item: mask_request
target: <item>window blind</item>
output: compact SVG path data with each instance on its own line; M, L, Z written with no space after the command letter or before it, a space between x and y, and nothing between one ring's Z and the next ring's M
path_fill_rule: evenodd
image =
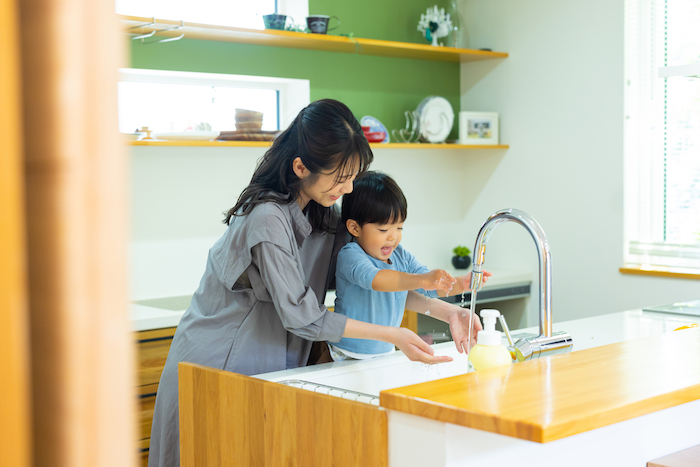
M627 0L625 4L625 118L624 130L625 242L625 262L629 265L700 269L700 154L700 79L684 77L659 78L659 67L688 64L700 60L700 0Z

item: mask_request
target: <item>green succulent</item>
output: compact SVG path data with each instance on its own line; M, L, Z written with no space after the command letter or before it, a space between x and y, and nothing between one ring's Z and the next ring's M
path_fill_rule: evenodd
M285 26L284 30L288 31L306 33L311 33L311 32L307 27L300 25L295 24L292 24Z
M453 249L454 256L458 256L462 257L466 256L470 256L471 250L465 246L458 246Z

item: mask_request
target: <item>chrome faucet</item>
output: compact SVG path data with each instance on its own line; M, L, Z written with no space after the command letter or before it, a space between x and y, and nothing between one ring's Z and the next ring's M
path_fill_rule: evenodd
M552 333L551 278L551 256L546 236L544 232L536 220L526 213L517 209L505 209L496 212L490 216L482 226L477 236L474 251L474 262L471 279L472 294L477 292L483 287L483 266L487 241L497 226L506 222L514 222L522 226L529 232L536 244L539 263L539 324L540 336L531 338L523 338L514 343L508 329L503 320L501 322L510 345L509 349L514 359L521 361L552 355L569 352L573 345L571 336L565 332Z

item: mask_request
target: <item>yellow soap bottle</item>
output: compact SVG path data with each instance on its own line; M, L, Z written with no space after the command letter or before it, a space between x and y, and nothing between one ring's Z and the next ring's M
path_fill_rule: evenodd
M469 352L468 359L477 371L489 368L506 365L510 365L513 361L510 353L505 346L502 345L500 332L495 330L495 324L497 319L500 315L500 311L493 309L484 309L480 311L483 322L483 326L484 330L478 332L477 343Z

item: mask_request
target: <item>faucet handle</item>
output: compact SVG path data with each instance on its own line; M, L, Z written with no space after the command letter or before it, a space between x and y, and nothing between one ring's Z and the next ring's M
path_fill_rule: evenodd
M505 334L509 344L509 346L514 346L514 342L513 341L508 327L506 323L505 318L501 313L498 317L498 319Z
M513 344L509 349L518 361L530 360L558 354L570 352L573 346L572 338L569 334L563 331L553 332L552 336L541 336L530 338L522 338Z
M479 266L478 270L476 266L475 266L471 274L470 288L473 292L481 290L483 283L483 272Z

